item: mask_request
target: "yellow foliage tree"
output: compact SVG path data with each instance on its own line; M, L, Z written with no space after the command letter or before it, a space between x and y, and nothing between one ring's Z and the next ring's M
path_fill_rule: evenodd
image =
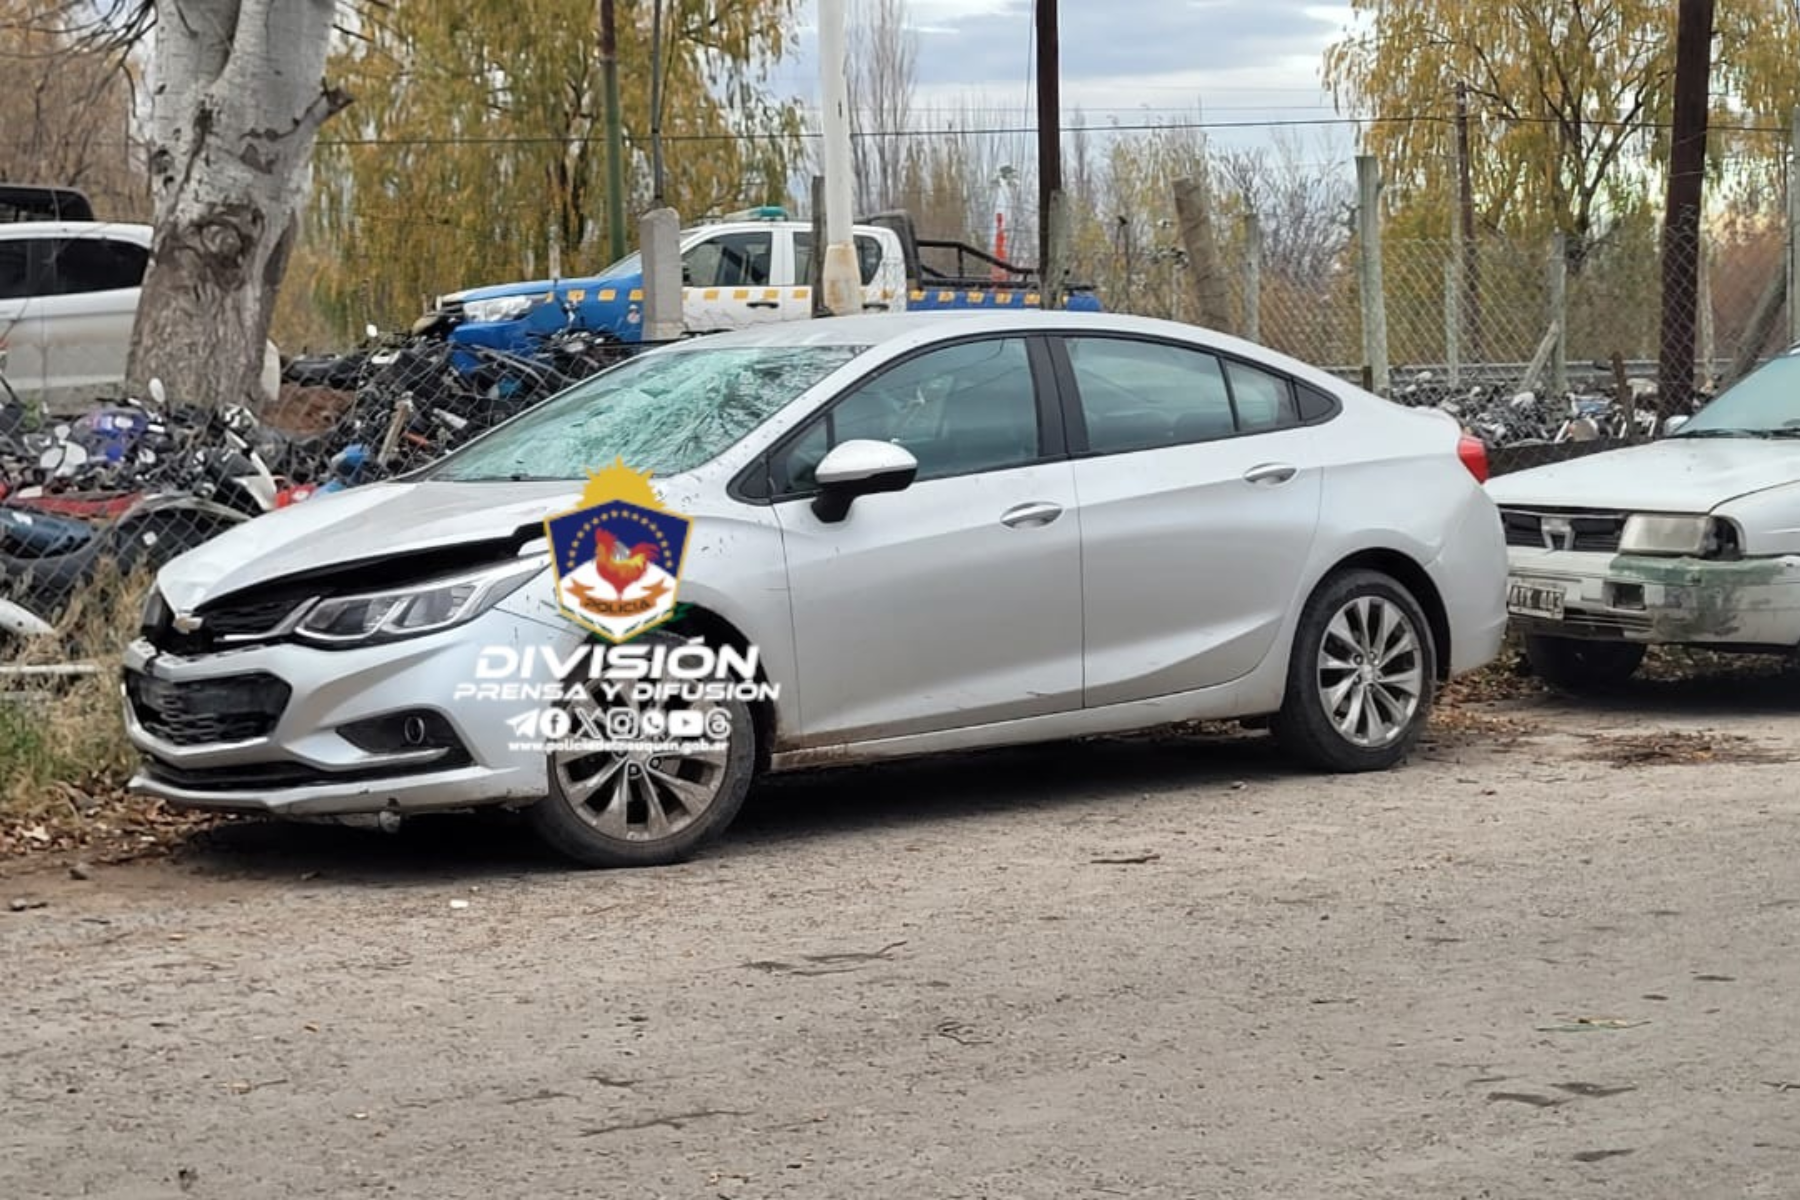
M358 101L318 153L310 246L323 261L314 298L341 330L406 321L435 295L455 288L548 274L553 246L565 277L605 266L605 134L596 20L593 0L392 0L365 8L329 71ZM767 71L786 49L794 0L663 0L663 130L667 162L665 200L687 218L784 198L800 125L797 108L768 94ZM617 31L622 117L628 156L628 214L648 207L653 0L620 0Z
M1325 52L1324 78L1341 105L1374 119L1363 136L1367 151L1379 155L1395 208L1416 202L1421 234L1446 236L1455 188L1456 147L1453 114L1457 85L1466 85L1472 130L1472 173L1480 228L1515 235L1567 234L1571 267L1579 268L1587 247L1608 225L1648 214L1660 200L1658 168L1666 157L1672 93L1676 5L1658 0L1354 0L1352 31ZM1778 161L1780 140L1764 136L1748 144L1731 129L1785 125L1800 84L1800 28L1789 0L1739 0L1719 7L1712 87L1715 102L1714 166L1754 150L1770 165Z

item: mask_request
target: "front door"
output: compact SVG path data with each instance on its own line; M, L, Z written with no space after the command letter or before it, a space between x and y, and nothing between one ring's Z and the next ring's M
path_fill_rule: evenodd
M1015 337L974 339L921 352L884 369L842 396L776 452L771 468L792 596L803 741L815 746L979 725L1076 708L1081 704L1081 584L1079 532L1071 467L1061 455L1061 423L1041 386L1049 375L1041 346ZM812 471L832 445L864 437L904 445L920 462L919 479L904 492L859 497L843 522L823 523L811 512Z
M1183 344L1145 339L1082 336L1061 340L1079 397L1071 412L1076 489L1082 512L1086 704L1091 707L1156 697L1225 683L1251 672L1269 652L1293 603L1316 530L1323 484L1313 429L1299 424L1292 381L1248 363Z

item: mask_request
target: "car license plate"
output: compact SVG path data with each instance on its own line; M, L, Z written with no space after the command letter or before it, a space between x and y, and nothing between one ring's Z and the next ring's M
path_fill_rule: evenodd
M1525 580L1509 579L1508 587L1507 608L1509 614L1558 621L1564 619L1565 591L1561 585L1544 581Z

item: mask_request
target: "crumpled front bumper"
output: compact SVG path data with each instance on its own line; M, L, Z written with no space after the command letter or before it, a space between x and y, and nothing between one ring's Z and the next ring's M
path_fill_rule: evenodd
M346 650L327 650L291 643L267 644L187 658L159 652L144 641L131 645L123 667L171 685L194 685L256 676L285 682L290 693L269 728L249 736L172 740L151 730L121 686L128 736L146 760L130 787L180 806L221 811L266 813L300 817L426 811L533 802L546 793L546 767L542 753L517 749L506 719L520 712L520 704L457 698L457 688L474 680L482 647L552 646L562 649L581 638L572 626L556 628L497 607L469 624L435 635ZM454 733L461 749L447 756L402 750L373 752L343 735L352 723L412 712L437 713Z
M1509 546L1509 585L1560 590L1564 604L1561 620L1513 612L1512 620L1523 632L1564 637L1666 644L1709 645L1779 649L1800 647L1800 556L1748 558L1736 561L1551 550Z

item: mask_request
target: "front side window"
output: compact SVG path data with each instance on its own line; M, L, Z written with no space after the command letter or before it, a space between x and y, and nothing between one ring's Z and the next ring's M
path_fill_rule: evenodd
M920 481L1026 465L1040 457L1040 436L1036 395L1025 339L1011 338L968 342L927 351L890 368L852 390L790 444L773 474L778 494L803 492L814 486L813 472L826 452L845 441L867 439L904 446L918 460Z
M576 479L621 457L630 468L665 477L698 467L737 443L773 415L861 352L861 347L841 346L700 348L649 353L594 376L450 454L423 477L457 482L535 479Z
M683 254L684 282L693 287L727 287L766 286L770 280L773 239L769 230L719 234L692 247Z
M59 240L52 249L51 290L54 294L75 294L135 288L140 286L147 267L149 252L145 247L129 242L90 237Z
M1206 352L1165 343L1106 337L1071 337L1066 343L1087 428L1089 449L1096 453L1121 453L1196 442L1230 436L1237 431L1221 360Z

